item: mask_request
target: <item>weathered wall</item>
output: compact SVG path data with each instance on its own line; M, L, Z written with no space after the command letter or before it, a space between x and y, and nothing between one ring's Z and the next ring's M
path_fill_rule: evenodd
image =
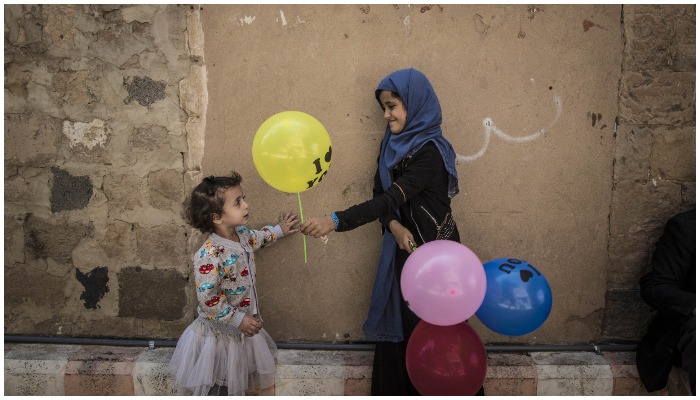
M194 294L190 291L186 228L180 215L187 179L197 171L195 144L188 145L188 138L196 138L202 82L198 77L200 44L188 25L199 13L188 6L143 5L137 6L104 5L100 6L64 5L54 6L5 5L5 112L4 127L5 165L4 207L5 215L5 333L22 334L139 337L177 337L192 318Z
M277 192L260 179L252 165L251 144L258 126L276 111L301 110L317 117L331 133L334 161L325 182L301 195L307 217L346 207L371 196L371 182L384 123L372 93L380 78L398 68L417 67L431 79L443 106L444 131L460 156L458 167L462 190L453 203L463 240L484 261L505 256L526 259L546 273L554 293L554 307L546 325L527 337L509 338L490 332L473 317L472 322L486 342L570 342L638 338L649 316L635 288L666 218L695 203L695 6L682 6L468 6L464 5L224 6L5 6L5 333L18 334L176 338L194 315L194 288L189 283L191 250L201 238L186 227L179 214L184 194L204 175L241 171L254 226L274 222L279 210L298 209L296 196ZM304 265L301 235L285 240L258 254L261 298L266 327L276 340L364 340L361 332L379 250L379 227L374 223L345 234L331 233L329 244L308 240L308 263Z

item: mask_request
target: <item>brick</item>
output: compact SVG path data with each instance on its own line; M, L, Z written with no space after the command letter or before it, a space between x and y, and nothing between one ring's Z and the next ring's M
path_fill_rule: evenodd
M168 366L174 350L173 348L156 348L142 351L135 363L133 374L134 395L139 396L152 396L165 395L172 396L176 395L177 390L173 375L170 371Z
M600 395L604 396L612 394L613 383L611 370L605 359L593 353L558 353L532 353L531 357L537 369L538 382L537 387L537 395Z
M77 350L77 346L63 345L20 344L4 343L4 396L37 396L42 395L49 396L64 395L64 381L65 369L69 358Z
M513 396L526 395L533 396L537 394L537 371L531 358L525 355L519 354L512 354L494 353L488 355L488 366L486 378L484 384L484 391L487 395L494 394L501 396Z
M143 350L139 348L96 346L83 346L71 358L66 365L65 390L65 395L111 395L134 396L134 387L132 375L135 361Z
M369 396L371 393L371 379L346 379L344 391L343 396Z

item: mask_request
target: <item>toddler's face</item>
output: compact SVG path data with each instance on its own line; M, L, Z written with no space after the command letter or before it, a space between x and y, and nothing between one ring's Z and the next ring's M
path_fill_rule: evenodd
M227 228L232 228L236 226L244 225L248 220L248 205L243 194L241 185L227 189L225 193L225 202L224 202L222 215L214 219L215 223L220 224Z
M407 112L405 107L400 99L394 97L390 91L384 90L380 92L379 98L384 111L384 117L387 121L390 129L393 134L397 134L403 131L406 121Z

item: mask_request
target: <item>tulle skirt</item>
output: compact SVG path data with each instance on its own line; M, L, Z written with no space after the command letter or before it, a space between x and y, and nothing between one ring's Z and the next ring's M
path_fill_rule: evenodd
M227 386L229 395L244 395L246 391L254 391L275 385L276 369L275 360L277 349L274 342L264 329L252 337L246 337L238 333L224 333L215 329L205 320L198 318L187 327L180 338L170 362L170 369L174 375L178 390L178 395L207 395L213 385Z

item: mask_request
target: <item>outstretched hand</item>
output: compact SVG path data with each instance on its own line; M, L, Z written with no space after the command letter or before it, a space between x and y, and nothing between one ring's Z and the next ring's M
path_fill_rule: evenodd
M323 217L319 217L311 218L302 224L300 229L303 234L311 236L318 238L327 234L335 229L335 224L330 216Z
M286 213L281 213L279 219L279 224L282 229L284 236L294 233L299 231L299 225L298 227L299 220L298 215L292 212Z

